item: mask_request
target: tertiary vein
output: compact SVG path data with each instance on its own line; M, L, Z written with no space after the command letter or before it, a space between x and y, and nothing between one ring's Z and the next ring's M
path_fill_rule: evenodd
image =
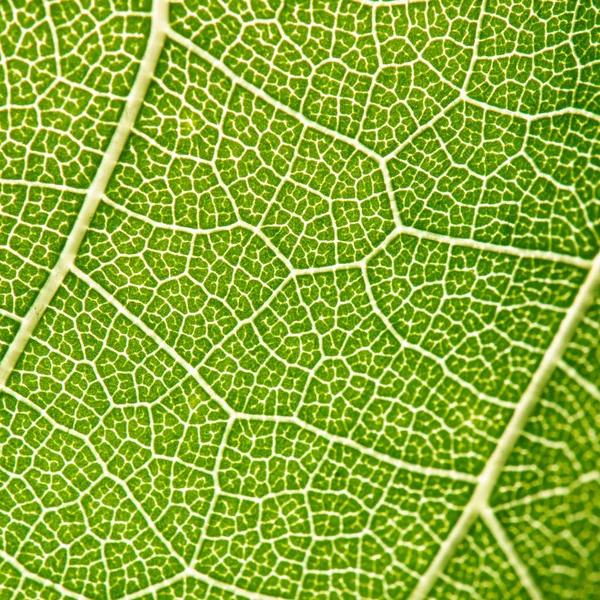
M254 592L217 580L190 567L187 567L175 575L166 579L124 596L119 600L136 600L158 591L176 583L186 578L191 578L202 582L208 586L213 587L239 595L250 600L282 600L278 597ZM50 588L58 592L67 598L77 600L91 600L88 596L71 590L58 583L27 569L11 555L0 549L0 559L8 563L24 577L39 584Z
M72 272L88 286L96 292L122 315L136 326L165 352L166 352L191 375L211 398L217 402L226 411L230 418L277 422L294 424L334 443L338 443L357 450L382 462L398 468L428 476L434 476L474 483L476 478L469 474L447 469L440 469L433 467L426 467L404 461L364 446L344 437L331 434L296 417L260 415L235 411L212 388L193 365L189 363L173 348L139 318L122 305L113 295L108 292L87 274L73 265Z
M213 68L227 76L232 82L261 99L276 109L294 118L306 128L312 129L350 146L375 161L381 170L394 219L396 234L405 234L424 239L439 241L450 245L470 247L483 251L490 251L512 255L524 258L533 258L559 262L587 269L591 268L591 260L575 256L549 251L528 249L484 242L468 238L463 238L430 232L402 224L399 216L395 193L392 187L388 166L389 160L395 156L396 152L384 157L354 138L322 125L274 98L260 88L250 83L235 73L220 60L198 46L188 39L169 27L167 31L168 37L209 64ZM401 144L399 149L429 128L463 97L461 96L447 106L431 120L420 127ZM488 110L497 110L493 107L488 106Z
M521 582L532 600L543 600L543 597L525 564L522 561L501 524L490 507L486 505L481 513L482 518L495 538L513 568L518 575Z
M544 260L554 263L561 263L584 269L590 269L593 260L551 251L522 248L480 241L469 238L460 238L399 224L386 236L382 242L360 260L352 262L340 262L320 267L296 268L290 263L290 259L280 251L260 228L240 220L227 225L206 228L192 227L166 223L157 220L132 210L114 201L107 196L103 196L102 202L131 218L139 220L155 228L194 235L208 235L238 228L245 229L259 237L286 266L292 275L312 274L320 272L327 272L355 267L360 268L367 263L381 250L400 235L406 235L420 239L446 244L453 247L465 247L484 252L491 252L510 255L520 258L539 260Z

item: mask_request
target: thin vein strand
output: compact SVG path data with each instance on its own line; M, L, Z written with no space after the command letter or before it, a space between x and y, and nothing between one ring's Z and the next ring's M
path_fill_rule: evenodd
M147 336L187 371L201 386L227 413L231 417L241 419L248 419L281 422L291 422L310 431L330 441L346 445L378 459L385 463L427 476L434 476L474 483L477 479L470 475L453 470L440 469L425 467L390 457L343 437L332 435L299 419L291 417L267 416L242 413L233 410L224 399L217 394L194 366L189 363L172 347L138 317L132 313L107 291L88 275L74 266L70 269L74 275L99 294L129 321L141 329L143 333Z
M349 145L353 147L380 164L383 160L381 156L354 138L345 135L309 119L303 114L291 108L265 93L262 89L248 82L236 74L221 61L196 45L191 41L169 27L167 33L168 37L192 53L198 56L213 67L227 76L231 81L255 95L278 110L294 118L306 127L310 128Z
M242 221L207 229L163 223L132 210L104 196L102 201L116 210L132 218L140 220L156 228L193 235L204 234L209 235L214 233L242 228L260 236L263 241L268 240L269 246L294 276L322 272L328 272L353 268L360 268L399 235L407 235L420 239L438 242L451 246L472 248L479 251L510 255L525 259L544 260L554 263L561 263L588 270L592 267L593 260L551 251L530 249L497 244L442 234L404 225L397 220L397 225L378 246L360 261L344 263L338 263L323 267L301 268L295 268L290 262L262 232L259 227L252 226ZM391 206L396 206L394 201Z
M162 350L168 354L172 359L182 366L211 397L230 415L236 414L223 399L219 397L199 373L197 369L188 362L137 316L135 315L119 302L113 295L108 292L91 277L73 265L70 271L88 286L96 292L106 301L130 322L136 326L158 346Z
M488 527L504 553L510 564L518 575L520 581L532 600L544 600L541 592L532 577L527 567L518 554L507 534L491 508L487 506L482 511L482 519Z
M575 369L568 364L563 359L559 363L559 368L569 376L576 384L587 392L591 396L598 401L600 401L600 389L585 378Z

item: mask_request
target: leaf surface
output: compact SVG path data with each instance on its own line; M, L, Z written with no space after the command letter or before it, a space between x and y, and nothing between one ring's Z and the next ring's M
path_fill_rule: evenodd
M64 600L273 599L592 600L600 595L600 100L598 44L600 8L595 0L401 0L179 0L8 0L0 12L0 598Z

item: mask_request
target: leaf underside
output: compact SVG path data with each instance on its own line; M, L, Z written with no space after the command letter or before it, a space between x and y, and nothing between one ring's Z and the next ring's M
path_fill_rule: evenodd
M18 0L0 3L0 599L229 599L592 600L600 597L600 143L600 3L596 0L176 0Z

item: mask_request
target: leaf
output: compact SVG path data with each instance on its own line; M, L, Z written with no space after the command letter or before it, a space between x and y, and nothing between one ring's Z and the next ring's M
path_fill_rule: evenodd
M600 596L600 187L599 10L596 0L299 0L177 0L8 0L0 12L0 597L59 599L472 599L591 600Z

